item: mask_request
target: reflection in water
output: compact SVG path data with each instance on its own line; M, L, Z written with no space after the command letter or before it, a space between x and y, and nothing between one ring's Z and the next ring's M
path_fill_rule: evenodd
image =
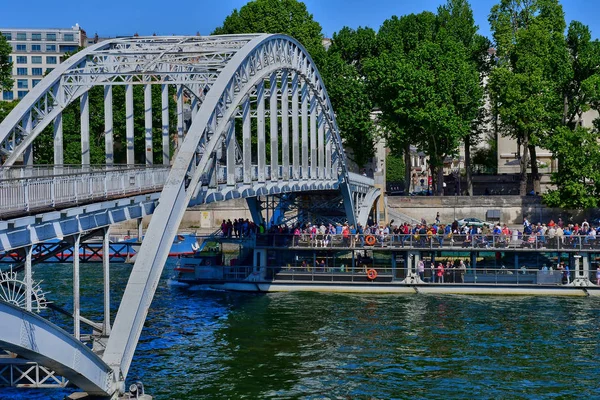
M439 296L419 295L363 295L299 293L249 294L201 290L192 291L166 285L169 266L157 291L129 374L130 380L141 379L149 393L158 399L269 398L495 398L598 397L599 313L600 300L589 298ZM82 268L83 315L101 320L101 266L86 264ZM70 266L47 266L37 268L36 279L46 279L45 289L53 291L48 297L70 309ZM0 398L61 398L70 391L29 391L4 389ZM120 298L131 266L115 265L111 271L115 301ZM52 319L70 330L71 322L49 313Z

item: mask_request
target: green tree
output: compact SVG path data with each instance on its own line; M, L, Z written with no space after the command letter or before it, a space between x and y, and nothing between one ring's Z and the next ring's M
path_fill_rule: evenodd
M12 90L13 85L12 72L13 63L10 60L10 53L12 52L12 48L4 36L0 34L0 90Z
M438 194L443 195L443 167L445 159L457 155L459 145L471 131L472 124L482 103L482 90L478 66L474 57L473 36L478 28L464 16L471 11L467 3L461 0L449 0L446 5L440 8L437 15L426 12L416 15L410 15L385 21L378 34L380 55L366 65L373 95L383 112L383 119L390 133L389 144L397 149L403 149L408 171L410 170L409 149L412 143L428 155L432 175L438 177L433 181Z
M573 209L579 209L596 207L600 206L600 170L598 166L600 162L600 136L597 129L588 129L581 127L573 129L566 127L559 127L556 133L550 137L549 141L555 158L559 160L559 171L552 176L552 181L559 189L550 191L544 195L544 202L551 207L559 207Z
M489 18L499 58L498 64L490 73L490 86L494 110L508 135L512 136L523 149L520 160L520 194L525 195L527 187L527 167L531 166L535 192L540 192L540 178L537 165L536 146L544 146L547 135L552 129L560 124L562 113L560 89L569 73L564 36L565 25L563 9L557 0L503 0L493 7Z
M398 155L403 154L405 163L405 180L407 187L411 181L410 172L411 163L410 156L410 144L417 144L415 140L420 133L420 128L411 117L411 111L416 108L420 100L410 94L414 83L408 77L413 67L406 56L412 52L422 43L432 41L434 37L435 14L428 12L417 14L411 14L400 18L394 16L384 22L377 33L376 56L367 60L365 66L367 81L371 97L382 113L379 119L388 146L393 154Z
M405 171L403 159L395 156L389 153L386 157L386 182L393 182L404 181L405 177L404 176ZM409 184L406 181L405 184Z
M354 30L344 26L338 33L334 34L331 45L327 52L326 60L322 73L340 130L344 145L352 150L349 156L361 168L374 156L374 139L375 133L374 124L371 116L374 106L369 96L363 67L363 63L376 52L376 32L370 28L359 28Z
M558 161L558 170L552 174L552 182L558 188L543 195L545 203L551 206L574 208L597 207L600 194L599 185L600 176L596 167L600 161L598 142L598 125L600 121L597 117L594 128L582 127L583 114L590 109L600 110L600 42L591 40L591 34L588 27L577 21L572 21L566 36L566 44L568 52L568 74L561 89L562 99L562 126L553 130L546 140L547 148L551 150L554 158Z
M464 134L463 143L465 156L466 190L469 195L473 194L472 166L471 157L471 147L479 143L486 132L486 128L490 121L489 111L482 100L483 93L482 91L485 87L485 80L489 73L491 66L491 58L488 53L491 46L489 39L477 33L478 28L475 24L472 10L467 0L452 0L438 9L438 20L441 27L455 40L462 44L468 55L465 61L469 63L471 68L475 67L479 74L479 87L475 96L469 98L458 111L473 115L475 102L479 108L476 116L472 121L471 130Z
M319 68L322 64L325 56L325 50L322 43L323 36L320 24L314 20L312 15L308 11L304 3L296 0L251 0L239 10L235 9L224 21L222 26L216 28L212 34L216 35L227 34L258 33L279 33L286 34L295 38L306 48Z

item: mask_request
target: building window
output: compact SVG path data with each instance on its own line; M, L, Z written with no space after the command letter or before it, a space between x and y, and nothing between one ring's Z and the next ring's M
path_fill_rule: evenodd
M36 86L41 80L39 79L33 79L32 82L32 88Z
M47 33L46 36L46 40L49 41L56 41L56 33Z
M13 62L13 58L10 54L8 58L9 59L9 63L12 63Z
M74 41L74 35L72 34L64 34L64 41Z
M12 101L14 99L14 95L12 91L4 91L3 94L3 100L8 101Z
M71 52L75 52L78 50L78 46L66 45L61 45L60 48L60 52L63 53Z
M16 56L16 63L19 64L26 64L28 63L27 56Z
M46 75L50 73L55 69L53 68L47 68L46 71Z
M22 75L20 76L27 75L28 73L28 69L26 68L17 68L17 75Z
M16 47L16 51L20 51L25 52L27 51L27 45L25 44L17 44Z
M46 63L49 64L56 64L57 62L57 57L55 56L47 56L46 59Z
M27 37L25 32L18 32L17 35L17 40L27 40Z
M4 32L2 33L3 35L6 39L7 40L12 40L12 33L8 32ZM7 93L6 91L5 93Z
M32 68L32 75L37 76L42 76L43 74L43 69L41 68Z
M32 56L31 59L32 64L42 64L42 56Z
M31 52L41 52L41 45L37 44L33 44L31 47Z
M31 38L33 39L31 40L37 41L41 41L41 33L32 33Z
M21 99L25 97L27 95L28 91L26 90L22 91L18 91L18 98Z
M26 79L18 79L17 82L17 88L20 89L27 89L28 87L28 80Z
M53 45L46 45L46 51L49 52L56 52L56 47L57 49L56 45L52 44Z

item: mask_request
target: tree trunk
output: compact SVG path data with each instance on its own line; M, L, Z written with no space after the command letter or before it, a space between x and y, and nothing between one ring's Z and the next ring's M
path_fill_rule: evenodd
M528 158L529 152L527 151L529 140L528 134L524 134L522 139L520 141L524 149L521 153L520 164L520 182L519 193L521 196L525 196L527 192L527 180L528 176L527 172ZM520 146L519 149L520 152Z
M466 189L469 196L473 196L473 185L472 176L471 165L470 142L471 136L470 134L466 136L464 145L465 157L466 181ZM459 168L458 180L460 181L461 177L460 174L460 170ZM458 193L461 195L463 193Z
M537 156L535 146L529 145L529 150L531 162L531 167L533 182L533 191L537 194L541 193L541 180L537 163Z
M410 143L407 143L404 148L404 153L405 171L404 175L405 185L405 195L411 194L414 188L412 188L411 165Z
M437 169L437 180L436 178L437 184L437 192L439 196L444 196L444 173L443 166L439 166Z
M431 190L431 194L434 195L437 193L436 188L437 181L436 176L436 169L433 163L431 163L431 157L430 159L430 165L429 163L430 171L431 182L431 186L430 188L428 184L428 191L429 189Z

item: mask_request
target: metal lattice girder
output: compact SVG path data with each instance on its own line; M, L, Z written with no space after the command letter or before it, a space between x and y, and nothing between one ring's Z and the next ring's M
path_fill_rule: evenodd
M200 96L218 77L220 72L235 53L257 35L225 35L202 37L150 37L113 39L99 43L75 54L57 67L30 92L0 124L0 152L8 157L4 165L12 165L45 127L57 118L67 105L76 100L95 85L178 84L186 86L188 94ZM188 87L202 87L202 90L193 90Z
M311 102L322 117L322 128L328 132L333 154L337 153L336 162L331 167L340 186L349 188L349 182L342 145L334 115L323 83L309 55L297 41L284 35L261 35L253 38L229 60L206 95L173 162L170 174L166 182L156 211L150 223L122 299L104 355L104 360L113 367L120 380L126 377L150 305L170 248L186 208L190 201L200 190L203 175L214 170L216 152L231 131L230 127L240 107L247 110L249 92L259 88L276 73L287 71L302 81L303 95L311 97ZM315 183L326 181L308 174L308 170L303 169L302 180ZM350 196L348 218L354 223L354 207ZM294 129L293 136L296 145L298 132ZM202 148L201 156L195 151ZM261 175L259 158L259 183Z
M2 327L2 334L0 338L0 348L13 352L50 369L92 395L106 396L114 392L113 380L113 372L91 349L68 333L50 322L17 306L0 301L0 319Z

